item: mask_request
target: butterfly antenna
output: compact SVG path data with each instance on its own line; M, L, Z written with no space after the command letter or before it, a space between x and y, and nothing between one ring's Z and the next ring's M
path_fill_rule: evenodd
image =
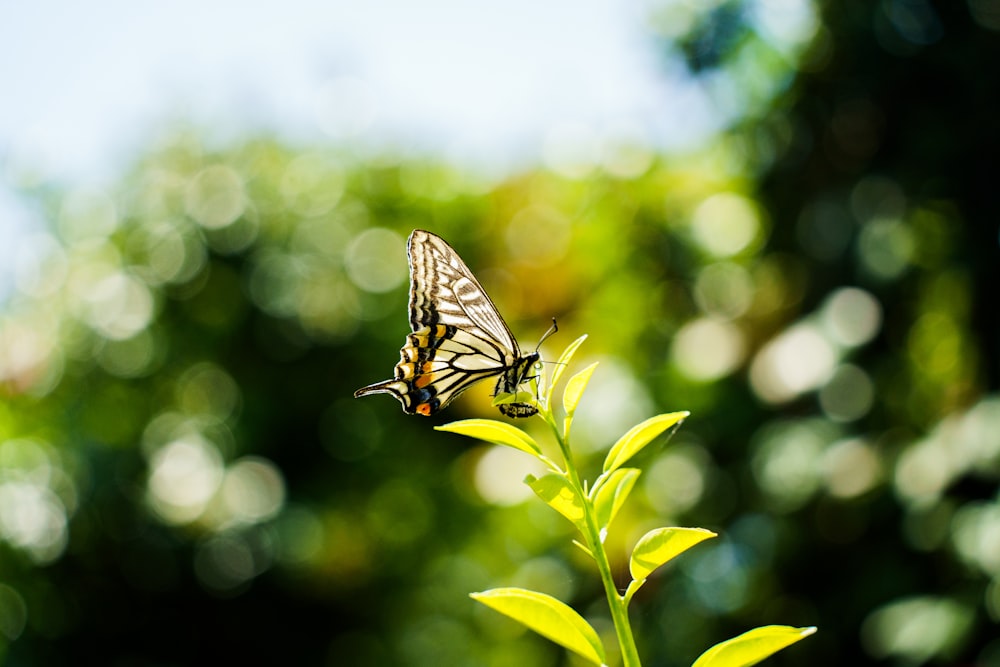
M553 317L551 326L541 338L536 346L535 352L537 353L544 341L552 335L558 332L558 328L556 318Z

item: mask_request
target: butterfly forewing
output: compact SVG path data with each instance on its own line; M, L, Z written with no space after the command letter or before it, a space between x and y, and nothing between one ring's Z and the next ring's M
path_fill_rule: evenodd
M520 356L516 341L484 289L456 252L440 237L422 230L415 230L410 236L408 247L411 271L410 324L413 329L440 323L454 326L477 337L495 347L509 366Z
M495 392L513 392L529 375L531 366L538 358L537 352L522 357L515 339L483 288L455 251L440 237L422 230L415 230L409 238L408 249L411 280L409 315L412 332L401 350L394 379L364 387L355 393L356 397L379 392L395 395L406 413L434 414L475 383L491 376L500 376ZM528 416L536 411L528 404L516 404L524 407L501 409L510 416Z

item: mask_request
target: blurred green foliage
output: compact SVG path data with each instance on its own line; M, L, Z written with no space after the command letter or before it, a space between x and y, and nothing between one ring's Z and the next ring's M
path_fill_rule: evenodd
M824 5L814 38L799 54L777 53L749 27L746 3L723 3L663 39L665 53L680 49L697 75L732 84L742 112L732 131L699 155L655 156L642 150L579 170L534 171L497 183L431 161L292 147L264 137L216 149L196 133L177 133L107 191L38 185L23 192L53 226L24 249L26 266L0 320L0 653L8 664L187 664L214 661L287 664L543 666L574 663L557 649L476 607L466 593L511 584L569 600L603 631L598 583L580 575L566 527L519 482L531 469L519 457L432 432L433 424L492 413L487 386L469 393L439 419L407 418L389 398L354 401L353 389L388 376L406 331L405 236L416 226L441 234L463 254L527 348L557 316L566 341L588 332L585 355L603 361L577 414L577 436L594 459L630 425L660 411L692 410L680 434L652 460L610 545L627 580L626 547L654 524L699 525L722 536L647 585L632 606L645 665L688 665L705 646L763 624L818 625L821 632L772 664L843 665L901 661L986 665L1000 662L1000 444L998 260L993 178L981 166L997 162L999 79L983 70L998 52L996 3L891 2ZM709 31L710 16L729 23Z

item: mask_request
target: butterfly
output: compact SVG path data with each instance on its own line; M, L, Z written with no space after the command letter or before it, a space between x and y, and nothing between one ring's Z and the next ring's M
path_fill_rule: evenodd
M442 238L430 232L417 229L410 234L407 247L410 271L409 318L412 331L400 351L400 361L396 364L394 378L358 389L353 396L358 397L379 393L389 393L399 400L405 413L430 416L443 409L460 394L481 380L499 376L493 393L515 393L519 386L532 379L531 371L540 358L538 351L523 354L511 332L482 286L453 248ZM508 417L528 417L538 412L531 403L500 403L499 410ZM553 319L553 326L542 340L557 329Z

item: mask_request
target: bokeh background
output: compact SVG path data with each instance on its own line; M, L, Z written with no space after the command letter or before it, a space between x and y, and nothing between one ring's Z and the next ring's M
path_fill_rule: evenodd
M688 665L706 647L760 624L818 625L820 633L770 660L774 665L1000 665L1000 348L998 218L1000 1L652 0L626 3L508 3L495 7L385 2L350 9L307 2L81 6L49 2L0 6L2 309L0 319L0 662L11 665L286 664L541 667L581 663L467 598L467 592L508 584L535 588L569 601L610 634L600 589L563 520L526 493L527 457L432 431L432 425L471 416L497 416L482 386L433 419L405 416L388 396L354 401L354 389L389 376L407 329L405 238L417 226L442 234L472 266L527 349L557 316L561 331L541 348L549 360L580 334L590 334L577 362L601 361L577 417L577 456L592 473L609 445L633 423L662 411L691 410L680 432L654 454L609 542L625 585L628 546L653 525L700 525L721 534L665 569L632 604L645 666Z

